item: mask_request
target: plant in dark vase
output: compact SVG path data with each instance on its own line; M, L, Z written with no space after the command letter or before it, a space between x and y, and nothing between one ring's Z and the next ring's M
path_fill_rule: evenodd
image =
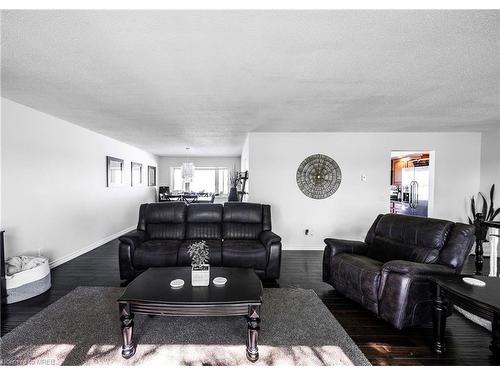
M199 241L192 244L188 246L187 252L191 258L192 274L192 286L208 286L210 281L209 251L209 249L205 241Z
M229 175L230 189L228 197L228 201L239 201L238 196L238 189L237 189L240 182L240 173L234 168L230 171Z
M500 208L494 209L494 197L495 187L494 183L491 187L489 195L490 203L488 204L487 200L483 194L479 191L478 198L482 202L481 211L476 207L477 203L475 196L471 197L471 211L472 217L468 217L469 224L474 225L475 227L476 244L475 257L476 274L481 276L483 265L483 243L489 241L487 240L488 234L488 228L483 222L493 221L500 212Z

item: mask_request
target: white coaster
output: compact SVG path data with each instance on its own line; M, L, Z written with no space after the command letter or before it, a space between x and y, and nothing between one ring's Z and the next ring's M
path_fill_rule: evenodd
M180 279L175 279L170 282L170 286L175 289L177 289L183 287L184 283L184 280Z
M464 277L462 280L466 283L471 285L476 286L484 287L486 284L485 282L477 279L468 277Z
M217 277L213 279L213 281L214 285L218 286L222 286L226 284L227 280L226 278L222 277Z

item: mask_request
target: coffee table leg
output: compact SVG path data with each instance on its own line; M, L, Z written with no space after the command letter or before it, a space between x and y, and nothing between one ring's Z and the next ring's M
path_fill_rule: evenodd
M119 303L120 319L122 323L121 328L123 341L122 352L122 357L126 359L130 358L134 355L136 350L136 346L133 340L133 328L134 324L133 322L134 314L130 313L130 305L127 303Z
M434 300L433 319L434 350L437 354L443 354L445 351L445 339L446 313L446 305L439 284L436 287L436 296Z
M490 350L492 351L495 356L500 357L500 314L495 314L494 317L492 324L492 335L493 339L490 346Z
M259 358L258 348L257 344L260 327L260 306L256 305L249 306L249 310L247 318L247 335L246 356L249 361L254 362L258 360Z

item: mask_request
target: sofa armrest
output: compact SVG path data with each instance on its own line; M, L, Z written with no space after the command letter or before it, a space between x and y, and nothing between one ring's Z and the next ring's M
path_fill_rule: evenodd
M137 231L130 232L123 236L119 237L119 258L120 278L123 280L132 280L136 276L137 272L133 265L133 257L135 249L142 243L149 239L149 235L145 231L135 230Z
M413 262L407 261L398 260L394 261L390 261L384 264L382 268L382 273L391 273L406 274L410 276L424 276L443 275L447 275L454 274L455 270L447 266L439 264L429 264Z
M399 329L422 324L429 322L432 316L432 307L434 290L433 276L454 274L455 270L449 267L438 264L427 264L398 260L385 263L382 267L380 283L378 293L378 298L379 316L383 319L389 322Z
M259 239L265 247L267 249L269 249L272 244L277 244L281 242L281 237L277 235L271 231L264 231L260 233Z
M119 241L122 243L130 245L131 249L133 250L141 244L149 239L149 237L148 233L144 231L137 230L128 233L120 237L119 236Z
M323 281L332 284L332 259L337 255L341 253L345 253L363 255L367 254L368 246L366 243L359 241L346 240L330 238L324 240L326 245L324 250L323 259L323 271L322 275Z
M346 240L330 238L324 239L324 241L330 253L330 257L334 256L341 253L346 253L362 255L366 254L368 247L366 243L359 241Z
M280 275L281 259L281 252L282 248L281 241L281 237L270 231L264 231L260 233L259 239L262 243L266 249L267 255L267 263L265 273L265 279L279 279Z

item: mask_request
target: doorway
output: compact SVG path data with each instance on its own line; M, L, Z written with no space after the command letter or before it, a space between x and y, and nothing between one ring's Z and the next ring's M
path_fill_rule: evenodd
M391 158L390 205L390 213L424 217L429 217L432 210L433 192L434 162L434 152L430 151L391 151Z

